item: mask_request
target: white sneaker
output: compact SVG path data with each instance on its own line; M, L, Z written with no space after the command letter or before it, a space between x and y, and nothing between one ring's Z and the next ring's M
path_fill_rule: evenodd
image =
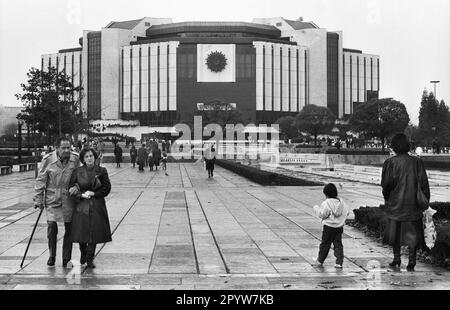
M339 264L335 264L335 268L340 269L344 268L343 267L343 266Z
M323 263L320 263L317 259L316 257L311 258L313 259L313 261L312 266L315 267L323 267Z

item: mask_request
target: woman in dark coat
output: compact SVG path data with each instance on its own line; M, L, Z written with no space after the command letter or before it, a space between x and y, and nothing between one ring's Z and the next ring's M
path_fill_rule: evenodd
M416 251L424 245L424 236L422 220L422 214L424 210L419 205L417 198L417 193L420 186L420 189L429 201L430 197L430 192L428 178L422 160L419 158L408 154L410 147L408 140L404 134L397 134L392 140L391 146L396 155L386 160L383 166L381 182L388 220L383 241L393 246L394 259L390 266L393 267L401 265L401 255L400 251L402 245L407 245L409 250L409 262L407 266L407 271L413 271L416 263Z
M72 197L75 201L75 208L72 219L72 242L79 242L81 254L80 263L82 264L87 263L87 268L95 268L94 259L96 244L100 243L104 243L112 241L109 219L104 198L110 193L111 185L106 168L95 165L95 160L97 155L93 149L89 148L81 151L80 156L80 160L84 165L78 168L72 173L71 180L69 184L69 191Z
M123 153L122 149L119 145L117 142L114 152L116 163L116 167L120 168L120 164L122 161L122 157Z

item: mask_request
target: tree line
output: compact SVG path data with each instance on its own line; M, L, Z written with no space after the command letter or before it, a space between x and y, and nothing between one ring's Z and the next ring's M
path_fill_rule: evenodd
M292 139L300 136L302 131L314 137L315 145L318 135L337 135L344 140L348 131L359 134L365 139L377 138L381 140L383 150L387 141L396 133L403 132L417 145L428 146L437 141L441 145L450 145L450 115L449 108L443 100L438 103L433 94L424 90L419 113L419 126L410 123L410 118L404 104L392 98L374 99L366 103L358 105L352 115L337 121L337 117L327 108L313 105L306 105L296 117L290 116L283 117L277 120L281 130L281 134L287 139Z

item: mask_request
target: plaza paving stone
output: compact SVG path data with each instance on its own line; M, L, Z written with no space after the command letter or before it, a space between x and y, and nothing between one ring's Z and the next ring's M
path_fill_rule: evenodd
M38 213L32 206L34 172L16 173L0 177L0 290L18 289L59 290L109 289L130 290L161 289L165 290L194 289L254 290L265 289L285 290L308 289L326 290L339 289L450 289L450 271L419 262L414 273L405 272L406 256L400 271L389 269L387 265L391 259L391 249L367 237L359 230L346 226L343 238L345 257L344 270L335 270L332 250L322 269L312 266L313 258L317 254L323 227L311 208L323 200L322 187L293 187L261 186L218 166L212 179L208 179L202 163L169 163L167 177L162 170L139 172L126 163L120 169L106 163L112 184L112 192L106 199L113 237L113 242L97 246L96 269L88 270L78 264L79 256L78 245L74 245L71 268L62 268L61 251L64 228L60 225L56 267L50 268L46 266L48 256L45 212L41 218L23 268L19 266ZM383 202L379 186L347 181L338 182L339 193L353 209L366 205L375 206ZM450 201L450 193L447 187L431 187L432 201Z

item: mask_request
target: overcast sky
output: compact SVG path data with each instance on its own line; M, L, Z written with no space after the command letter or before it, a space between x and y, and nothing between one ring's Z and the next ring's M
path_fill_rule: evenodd
M174 22L200 20L205 21L243 21L248 22L257 17L275 17L279 16L289 19L296 19L301 16L307 21L314 21L319 27L331 30L342 30L344 34L344 47L360 49L364 52L380 55L381 81L380 97L393 97L406 105L413 122L418 123L417 118L421 95L425 88L432 89L429 80L440 80L437 89L437 96L450 106L450 0L431 0L427 1L409 0L244 0L164 0L160 1L148 0L0 0L0 105L20 105L13 96L19 89L19 84L26 81L26 73L31 66L40 67L40 54L54 53L63 48L78 47L78 38L82 36L82 30L99 30L111 21L118 21L146 17L171 17Z

